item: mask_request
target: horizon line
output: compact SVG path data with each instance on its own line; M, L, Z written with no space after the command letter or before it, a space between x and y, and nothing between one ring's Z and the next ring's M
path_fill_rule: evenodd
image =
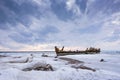
M49 51L55 51L53 50L35 50L37 51L31 50L22 50L24 51L20 50L18 51L16 50L10 50L6 51L0 51L0 53L5 52L35 52L46 51L46 52Z

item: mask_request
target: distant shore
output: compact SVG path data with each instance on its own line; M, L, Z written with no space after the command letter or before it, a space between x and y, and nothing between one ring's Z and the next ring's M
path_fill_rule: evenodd
M27 53L40 52L55 52L53 51L0 51L0 53Z

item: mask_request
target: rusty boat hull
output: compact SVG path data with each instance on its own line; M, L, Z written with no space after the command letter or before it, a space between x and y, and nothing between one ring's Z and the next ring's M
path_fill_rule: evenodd
M64 46L61 50L55 46L55 51L57 56L72 55L83 54L99 54L100 52L100 48L96 49L98 48L89 48L88 50L88 48L85 50L81 51L75 50L77 51L66 51L62 50L64 49Z

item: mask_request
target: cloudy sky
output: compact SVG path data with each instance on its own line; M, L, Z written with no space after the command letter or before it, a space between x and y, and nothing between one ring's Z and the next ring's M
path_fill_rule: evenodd
M91 46L100 48L104 50L120 50L120 0L0 0L0 50L54 50L54 46L56 45L62 47L63 45L70 49L83 49Z

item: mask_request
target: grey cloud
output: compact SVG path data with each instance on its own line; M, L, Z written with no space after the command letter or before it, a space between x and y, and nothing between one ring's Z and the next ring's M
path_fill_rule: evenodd
M58 33L60 31L55 27L50 25L46 25L48 26L43 27L40 33L42 35L46 35L50 33L52 34L53 33Z
M109 42L113 42L119 40L120 40L120 30L119 29L115 29L112 35L108 37L107 36L104 40Z
M15 33L9 35L10 38L15 41L19 43L30 44L37 43L35 42L41 43L49 41L47 39L49 35L50 34L54 34L59 32L59 31L56 27L49 25L46 26L39 30L35 31L31 31L27 32L23 30L18 31L20 30L15 31Z
M45 2L45 6L40 6L44 4L39 4L36 2L32 0L17 0L19 1L13 0L0 0L0 30L2 30L10 36L6 36L9 38L4 44L4 40L1 39L0 44L0 45L4 45L12 48L12 47L11 43L10 45L8 44L13 42L17 43L24 44L29 44L34 45L34 43L38 43L37 44L41 43L45 43L50 42L51 39L53 43L57 42L62 43L65 45L79 45L78 43L89 45L96 43L97 40L103 39L102 33L100 33L101 28L105 22L104 21L107 17L107 20L110 16L111 15L120 11L120 1L116 3L113 2L113 0L103 0L105 1L97 0L93 1L88 7L87 5L89 0L76 0L76 4L79 9L82 13L83 14L77 17L76 16L72 10L67 10L66 5L66 1L68 0L39 0L42 1L46 1L50 2L49 4ZM117 38L120 32L119 31L115 31L113 37L108 39L112 40L113 38ZM2 37L0 35L0 38L5 38L3 37ZM88 10L86 15L86 10ZM71 33L71 30L75 30L73 31ZM23 26L25 27L21 27L21 25ZM112 25L110 26L114 26L116 25ZM105 31L105 33L103 32L105 35L106 33ZM94 38L97 37L97 39ZM89 39L92 38L94 39ZM11 39L13 40L8 40ZM86 35L86 39L85 37Z
M110 16L112 14L120 11L120 1L116 3L113 2L116 0L103 0L105 1L98 0L94 0L96 1L92 2L88 8L88 13L89 17L95 17L93 16L97 15L97 13L101 12L104 14L102 15Z
M31 43L31 37L27 37L22 35L18 33L14 33L16 34L9 35L10 38L19 43L23 43L27 44Z
M21 5L17 4L14 0L0 0L0 27L1 29L7 29L2 27L1 26L1 24L5 24L7 23L13 24L13 28L17 23L22 23L24 25L28 27L31 23L31 22L30 16L37 17L35 18L39 18L44 14L41 14L45 12L45 8L43 7L38 6L40 5L36 5L38 4L32 1L25 0ZM6 27L5 25L3 26Z
M48 25L44 27L39 31L35 32L33 32L37 34L37 38L36 36L35 41L40 42L49 42L49 39L48 38L50 34L55 35L53 34L59 33L59 29L57 27L49 25ZM51 38L52 38L52 37L51 36Z
M79 7L82 13L84 14L87 8L87 1L89 0L76 0L76 3Z
M70 19L74 19L73 18L74 15L72 11L68 11L66 7L66 1L62 0L58 1L59 0L51 0L51 8L54 14L61 20L66 21Z

